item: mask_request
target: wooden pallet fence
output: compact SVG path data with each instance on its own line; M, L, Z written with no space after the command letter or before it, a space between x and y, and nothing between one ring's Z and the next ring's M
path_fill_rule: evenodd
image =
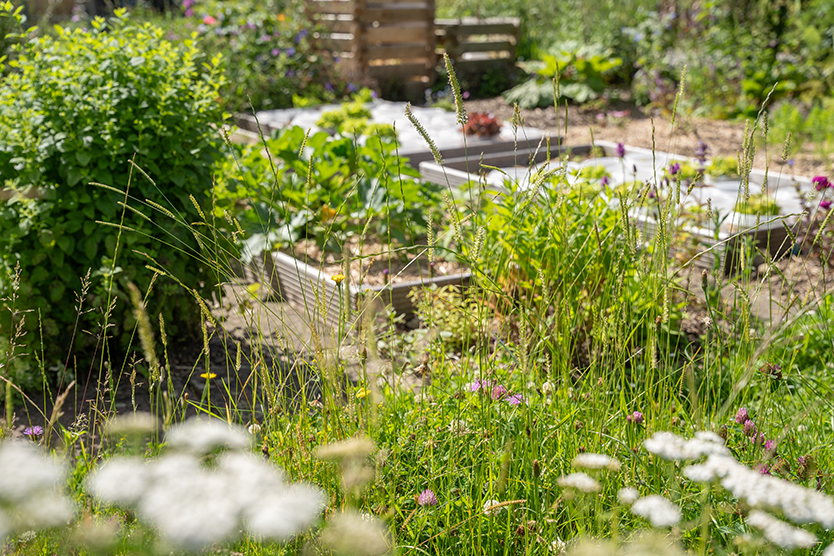
M395 81L421 90L433 80L436 63L434 19L435 0L312 0L308 3L312 8L314 16L327 30L325 39L329 39L342 61L342 67L348 77L361 83L373 80L382 83Z
M478 71L501 62L514 65L516 57L516 50L520 37L520 20L516 18L491 18L485 19L464 18L460 19L436 19L435 24L438 53L446 52L453 61L457 72L467 72Z

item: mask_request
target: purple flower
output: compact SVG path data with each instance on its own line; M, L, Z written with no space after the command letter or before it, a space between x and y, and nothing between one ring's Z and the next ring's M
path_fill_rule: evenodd
M521 395L517 394L509 395L506 399L507 403L513 406L517 406L523 403L523 399Z
M329 81L325 83L325 89L332 92L334 89L333 85Z
M825 210L829 210L830 209L832 205L832 201L827 199L825 199L821 201L819 205L821 209Z
M280 49L276 48L271 49L271 53L273 57L277 57L280 53Z
M310 33L305 29L303 29L297 33L294 38L294 40L295 44L299 44L304 37Z
M775 450L776 446L776 445L775 441L771 440L766 440L764 444L764 446L765 450L771 452Z
M763 475L771 475L769 466L765 464L760 464L762 465L758 466L758 471Z
M679 163L673 163L669 168L669 173L672 177L673 176L679 173L681 167Z
M285 74L287 78L291 78L290 79L294 78L296 74L295 70L291 69L288 69Z
M357 90L356 86L352 83L348 83L346 88L349 93L355 93Z
M464 91L462 94L462 98L465 100L469 98L470 97L470 93L468 91Z
M291 57L295 55L296 54L296 50L294 47L290 47L285 50L288 57Z
M805 467L807 462L807 456L800 456L797 461L799 466Z
M187 8L184 13L185 17L192 17L194 14L194 12L192 8Z
M476 392L480 391L482 385L480 381L473 381L469 386L470 391L472 392Z
M788 166L791 166L791 168L794 164L794 159L792 158L787 161Z
M492 389L491 396L493 400L497 400L502 398L506 396L508 392L505 387L499 384Z
M430 489L426 489L418 495L417 500L418 505L424 507L429 506L433 506L438 504L437 498L434 492Z
M822 176L815 176L812 180L814 187L817 191L821 191L832 186L830 181L826 177Z
M608 176L602 176L602 180L600 180L600 184L601 183L603 187L608 187L608 184L611 180L608 179Z
M44 434L44 429L40 426L31 426L24 429L23 434L33 440L36 440Z
M642 424L644 420L644 415L638 411L634 411L632 414L627 416L627 422L632 423L636 425Z
M758 432L754 422L749 419L745 421L743 427L743 431L744 435L750 437L754 438Z
M735 418L736 423L740 424L744 424L748 419L749 421L749 416L747 411L745 407L740 407Z
M622 159L625 155L625 147L623 143L617 143L616 150L617 156Z
M706 159L710 152L709 146L704 142L699 140L697 144L695 155L697 160L704 166Z

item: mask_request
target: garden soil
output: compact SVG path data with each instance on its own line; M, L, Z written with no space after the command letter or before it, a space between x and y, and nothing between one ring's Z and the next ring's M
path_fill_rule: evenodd
M592 139L619 142L632 146L658 150L685 156L694 156L699 139L708 145L712 155L734 156L741 150L745 134L745 122L720 121L679 115L673 127L670 116L661 114L647 115L638 107L624 103L602 110L585 110L572 106L568 107L568 125L565 131L565 109L561 107L558 113L553 108L528 110L521 110L524 125L549 131L555 136L563 137L566 145L590 144ZM767 160L772 172L784 172L803 176L830 175L834 173L834 153L830 153L826 159L815 156L812 145L806 145L801 152L794 152L789 155L793 160L793 168L783 169L781 145L757 148L753 168L765 169ZM492 113L504 122L510 122L514 109L500 97L491 99L467 101L465 105L467 111ZM615 111L628 112L627 117L612 119L605 116ZM762 137L757 130L757 138Z

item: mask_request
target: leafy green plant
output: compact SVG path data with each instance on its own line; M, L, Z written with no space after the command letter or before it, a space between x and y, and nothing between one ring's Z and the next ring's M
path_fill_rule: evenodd
M559 74L559 95L580 104L599 98L610 84L616 71L622 64L622 59L614 56L612 49L596 44L584 44L577 42L565 42L554 49L553 54L544 55L542 63L538 64L535 77L505 93L504 98L510 103L516 103L523 109L552 106L554 102L552 80Z
M739 177L737 160L733 157L729 156L715 156L712 160L705 172L714 177L722 177L735 178Z
M349 85L336 73L333 53L318 36L319 27L308 16L303 2L278 0L255 1L203 0L186 0L182 5L185 17L152 20L167 29L171 40L188 41L195 32L199 40L199 48L209 59L217 57L222 61L225 80L219 92L227 110L249 112L253 106L257 110L293 107L293 98L303 90L304 98L315 99L319 102L332 102L348 92Z
M393 126L389 124L373 123L369 122L372 114L365 104L371 100L369 89L365 89L354 95L351 102L343 103L338 109L324 112L315 124L325 130L337 132L348 137L362 136L377 137L387 141L395 141L397 136Z
M234 146L236 156L227 160L220 170L218 181L218 210L227 209L238 218L247 234L247 253L254 255L274 246L288 247L300 239L313 238L320 249L338 253L347 237L364 237L366 230L380 238L390 238L406 246L425 232L429 210L440 202L438 186L417 182L419 174L402 159L396 157L394 143L370 135L357 143L352 135L331 137L324 131L307 137L302 128L294 127L285 130L262 145ZM272 161L263 154L264 147L271 154Z
M780 214L780 208L774 199L765 194L760 193L751 195L747 200L742 199L737 202L734 209L735 211L743 214L769 216L775 216Z
M68 347L52 340L70 337L76 329L76 342L85 347L96 340L82 329L95 333L106 320L119 341L112 349L122 350L134 324L126 287L132 282L144 293L155 279L154 296L147 301L150 314L162 313L171 333L197 330L200 312L190 292L205 297L214 281L199 255L202 239L186 225L203 220L200 206L209 208L212 167L219 153L211 141L223 113L216 100L222 81L218 59L202 60L194 41L175 44L163 38L163 31L151 25L131 25L122 10L111 20L94 19L89 30L56 28L56 36L42 36L20 47L11 74L0 84L0 175L3 179L0 218L0 297L7 297L11 284L6 275L20 264L20 296L40 317L26 318L27 343L35 347L34 331L42 329L48 362L65 359ZM0 335L10 335L8 314L0 310ZM85 274L90 282L75 304L69 301L81 290Z
M0 1L0 75L6 72L6 62L10 54L12 54L12 48L19 40L26 18L23 14L23 5L15 7L10 1Z

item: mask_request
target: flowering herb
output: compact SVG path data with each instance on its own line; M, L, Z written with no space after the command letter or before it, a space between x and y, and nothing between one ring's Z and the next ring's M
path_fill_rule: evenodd
M814 187L817 191L822 191L828 188L832 187L832 183L828 179L827 177L821 176L815 176L812 180Z
M24 436L28 436L31 440L35 441L43 435L44 431L43 427L35 425L35 426L26 427L23 432Z
M644 416L640 411L635 411L631 414L626 417L627 422L632 423L638 425L642 424L644 420Z
M625 147L623 143L617 143L616 149L616 153L619 158L623 158L625 156L626 152Z
M738 411L735 418L735 422L739 424L743 424L749 420L748 410L744 407L740 407Z
M422 507L433 506L438 504L438 500L434 492L430 489L426 489L420 493L417 497L417 504Z

